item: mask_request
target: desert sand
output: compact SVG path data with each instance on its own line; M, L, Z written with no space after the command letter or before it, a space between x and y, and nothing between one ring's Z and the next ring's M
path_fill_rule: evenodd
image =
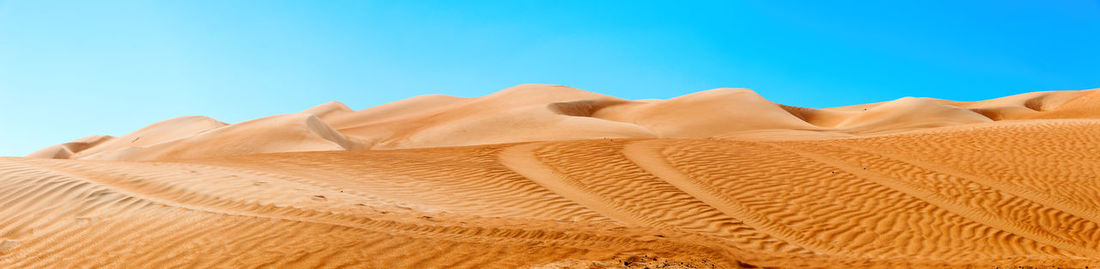
M664 100L628 100L563 86L530 84L512 87L484 97L422 96L356 111L337 101L294 113L229 124L200 115L169 119L119 137L91 136L39 150L25 157L0 158L0 268L592 268L915 267L920 268L1014 266L1086 267L1100 264L1100 90L1036 92L974 102L908 97L886 102L821 109L778 105L747 89L716 89Z

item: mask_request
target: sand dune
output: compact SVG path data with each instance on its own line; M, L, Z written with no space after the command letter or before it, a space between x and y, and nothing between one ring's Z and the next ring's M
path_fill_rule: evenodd
M852 132L870 132L899 131L965 124L988 122L993 121L983 115L965 108L941 104L931 100L920 98L905 97L897 100L886 102L853 114L837 124L835 128Z
M919 268L1017 266L1083 267L1100 265L1100 133L1100 101L1096 90L1030 93L977 102L916 98L818 110L776 104L747 89L717 89L665 100L626 100L561 86L523 85L483 97L423 96L355 112L338 101L294 113L229 124L202 117L184 117L161 122L120 137L96 136L49 147L25 157L0 159L0 268L198 267L357 268L588 268L915 267Z
M562 86L538 85L520 85L484 97L459 99L436 96L429 98L419 98L377 110L365 109L360 117L368 121L360 124L349 124L347 120L334 120L333 126L343 133L372 141L370 148L384 149L473 145L548 140L561 140L611 137L616 138L639 137L655 137L651 132L642 127L627 123L573 116L561 111L564 102L625 102L625 100Z
M651 130L662 138L687 137L698 138L720 135L740 131L766 129L793 129L802 130L819 128L798 118L752 91L747 89L716 89L674 98L669 100L608 107L597 112L594 116L608 120L633 123Z
M326 103L298 113L314 115L325 124L285 121L290 129L300 130L298 135L285 134L267 137L263 128L279 129L279 123L256 124L251 122L228 125L206 117L184 117L160 122L110 141L73 150L74 142L46 148L27 156L35 158L141 160L202 157L255 153L352 149L391 149L478 145L539 141L622 138L698 138L787 139L835 138L890 133L940 127L1009 120L1100 118L1100 96L1096 90L1076 91L1035 92L976 102L964 102L908 97L886 102L824 109L805 108L776 104L747 89L716 89L665 100L627 100L563 86L524 84L482 97L468 98L439 95L422 96L356 111L339 102ZM257 128L253 131L232 131L238 135L225 136L235 148L226 150L214 136L204 134L221 128L237 130ZM313 143L293 143L311 136L304 125L315 126L317 131ZM249 146L239 145L237 138L250 137Z
M82 158L99 154L110 154L112 152L117 152L154 145L175 140L182 139L197 135L207 131L226 126L226 124L208 117L198 116L187 116L166 120L153 124L129 134L112 139L80 151L75 152L74 158Z
M101 152L81 158L99 160L147 160L193 158L260 153L279 152L340 150L357 149L361 147L358 143L348 139L342 134L333 129L313 114L297 113L272 116L203 131L195 135L145 146L131 146L121 150Z

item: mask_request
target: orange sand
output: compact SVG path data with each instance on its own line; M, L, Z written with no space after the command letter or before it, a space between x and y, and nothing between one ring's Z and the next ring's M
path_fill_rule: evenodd
M229 124L205 117L183 117L160 122L121 137L93 136L43 149L23 158L0 159L0 268L140 267L508 268L591 268L884 267L1046 266L1081 267L1100 263L1100 119L1100 90L1036 92L977 102L914 98L836 108L812 109L775 104L746 89L717 89L665 100L631 101L561 86L523 85L482 97L423 96L357 111L335 101L300 112Z

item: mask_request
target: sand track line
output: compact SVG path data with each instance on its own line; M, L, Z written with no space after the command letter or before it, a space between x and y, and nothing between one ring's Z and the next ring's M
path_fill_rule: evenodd
M884 153L863 147L841 144L837 144L837 146L849 148L873 154L924 169L968 180L988 187L992 189L1026 199L1041 205L1059 210L1096 223L1100 223L1100 211L1079 205L1061 197L1052 196L1030 189L1021 187L1011 184L974 175L943 165L931 163L910 158L904 158L894 154Z
M605 216L625 224L635 226L666 227L664 223L626 212L605 201L603 198L571 185L563 173L539 160L534 154L534 150L541 146L541 143L528 143L510 147L500 152L498 156L501 163L508 168L563 197L574 201Z
M866 180L901 192L982 224L1061 249L1071 251L1075 254L1093 257L1100 255L1099 251L1080 246L1051 234L1040 231L1035 232L1019 224L976 208L953 202L939 194L909 184L900 180L874 172L825 156L813 153L798 151L775 143L753 142L763 145L768 145L779 150L787 151L823 164L837 168Z
M771 222L764 216L752 211L747 207L720 194L713 191L712 187L704 184L700 184L667 162L653 146L645 141L637 141L626 144L622 151L626 157L639 167L687 193L697 199L734 218L740 220L761 232L817 253L832 255L853 255L836 249L828 244L811 238L785 225Z

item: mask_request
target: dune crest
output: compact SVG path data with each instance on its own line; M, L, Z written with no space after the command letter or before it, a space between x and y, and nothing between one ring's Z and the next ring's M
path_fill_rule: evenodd
M353 112L355 111L353 110L343 103L338 101L333 101L313 107L312 107L299 113L303 113L312 114L316 116L321 119L325 119L330 118L337 117L341 115Z

